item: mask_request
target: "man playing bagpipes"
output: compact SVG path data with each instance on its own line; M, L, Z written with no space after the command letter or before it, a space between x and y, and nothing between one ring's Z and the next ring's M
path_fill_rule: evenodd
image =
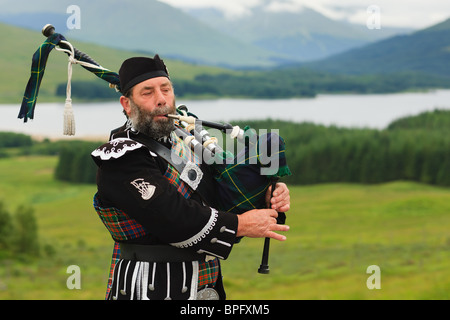
M227 258L239 237L271 238L282 241L287 238L275 232L287 231L290 227L276 223L277 212L286 212L290 207L289 191L284 183L278 183L270 202L271 209L253 209L238 215L216 209L214 186L210 170L174 132L174 121L166 115L176 113L174 89L163 61L156 55L153 59L141 57L131 58L123 63L119 72L121 93L120 102L128 118L127 125L111 133L111 140L94 151L92 155L98 167L97 181L98 191L93 202L98 214L116 242L107 295L107 299L225 299L219 260ZM270 187L265 195L268 203L270 198ZM178 163L186 164L184 168L176 169ZM175 156L183 161L173 161Z
M118 74L103 67L87 55L73 47L61 34L55 33L53 25L46 25L42 30L46 40L33 55L30 79L27 84L19 114L20 119L33 119L36 103L48 56L53 48L66 53L69 57L67 95L64 113L64 135L75 135L75 126L71 101L72 64L79 64L121 92L120 102L128 119L126 125L111 132L110 141L93 151L91 155L98 166L97 180L98 190L94 197L94 208L115 242L107 291L107 299L225 299L219 259L226 259L237 241L242 237L265 237L263 262L258 272L267 273L268 242L270 238L283 241L287 238L276 231L286 231L290 228L284 225L284 212L288 211L290 205L289 190L285 184L276 182L277 177L290 174L284 155L284 142L276 135L267 135L263 138L250 134L246 138L256 137L270 146L275 141L275 148L270 148L278 165L275 171L262 175L259 171L273 168L260 168L261 161L268 153L263 144L253 143L248 144L242 157L231 158L235 163L223 165L206 164L191 147L196 138L189 143L177 134L181 128L174 126L175 96L166 66L158 56L151 58L136 57L125 60ZM258 165L248 164L251 159L259 159ZM241 136L240 131L233 130L233 136Z

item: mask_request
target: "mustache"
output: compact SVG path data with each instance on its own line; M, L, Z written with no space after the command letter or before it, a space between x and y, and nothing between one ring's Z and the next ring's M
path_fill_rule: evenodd
M160 109L152 111L153 112L146 112L147 115L151 117L162 116L166 116L166 118L168 114L175 114L175 109L169 106L165 106L167 107L161 107Z

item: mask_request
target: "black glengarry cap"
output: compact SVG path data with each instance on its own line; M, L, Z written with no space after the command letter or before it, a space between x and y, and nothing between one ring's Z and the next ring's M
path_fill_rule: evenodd
M154 58L142 57L136 57L130 58L124 61L119 71L121 93L125 94L134 86L139 83L152 78L161 77L165 77L170 78L167 68L164 63L160 58L159 55L155 55Z

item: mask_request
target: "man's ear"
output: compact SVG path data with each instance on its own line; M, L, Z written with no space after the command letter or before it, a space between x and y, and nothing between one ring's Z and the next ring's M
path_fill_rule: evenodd
M131 108L130 103L130 99L124 96L121 96L120 98L120 102L125 112L128 116L130 116Z

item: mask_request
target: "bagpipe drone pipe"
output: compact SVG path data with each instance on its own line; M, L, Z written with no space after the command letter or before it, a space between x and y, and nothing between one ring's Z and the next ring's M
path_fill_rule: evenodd
M286 161L284 140L275 132L264 132L259 136L255 130L248 127L242 129L236 126L203 120L199 120L195 115L189 112L185 106L179 106L176 115L169 115L175 121L175 134L185 142L209 167L212 171L217 193L217 208L223 211L239 214L249 210L266 208L266 191L272 185L272 193L279 178L291 174ZM71 93L70 85L72 73L72 64L79 64L84 68L109 83L110 87L120 92L120 82L118 74L103 67L86 54L73 47L61 34L57 33L52 25L45 25L42 32L47 38L34 54L32 60L31 75L26 87L18 118L26 121L33 118L40 85L43 77L48 57L53 48L69 55L68 79L66 103L64 114L64 135L75 135L75 128L70 97ZM267 265L269 246L268 237L265 241L263 260L259 272L264 273L270 272ZM221 145L218 138L222 137L222 142L224 136L236 141L237 152L233 152ZM285 224L285 214L279 212L278 223ZM209 133L213 130L219 135L215 137ZM205 130L206 126L210 131Z

